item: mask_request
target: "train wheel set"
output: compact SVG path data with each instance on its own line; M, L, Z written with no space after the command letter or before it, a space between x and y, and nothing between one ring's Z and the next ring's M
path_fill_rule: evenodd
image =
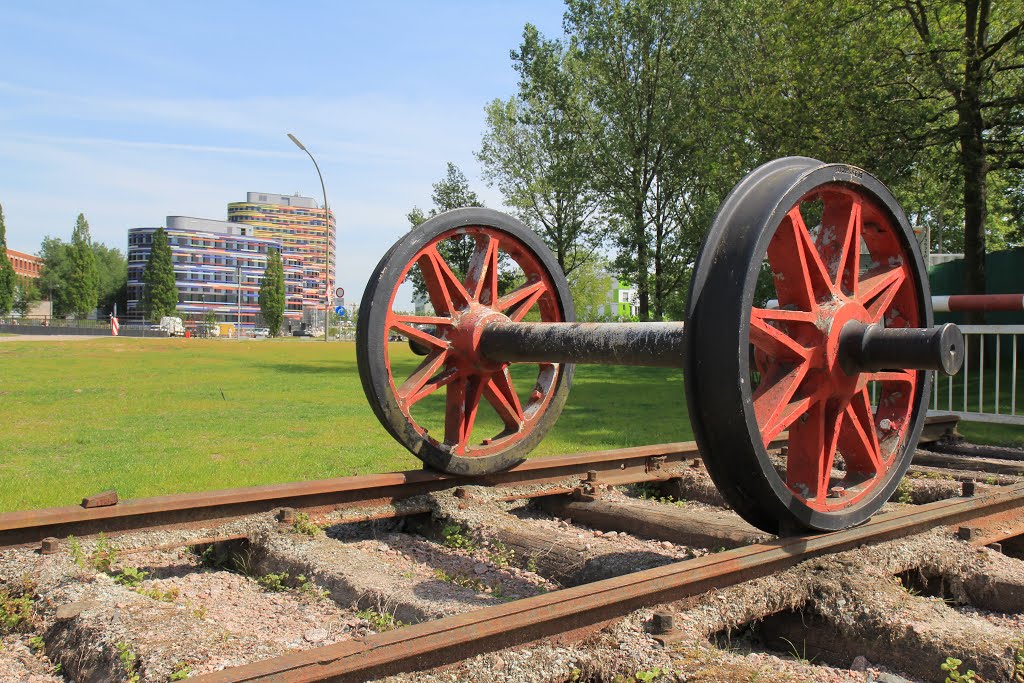
M384 255L363 296L357 334L357 358L364 391L377 417L392 436L430 467L452 474L487 475L519 463L553 426L567 399L576 362L683 368L691 424L710 475L728 502L748 522L768 532L845 529L865 521L890 497L909 466L924 421L931 369L954 375L963 361L963 337L953 324L934 328L926 270L912 231L898 203L880 181L858 168L791 156L765 164L747 175L722 203L694 265L686 319L683 323L576 323L568 284L552 253L531 230L506 214L482 208L459 209L436 216L404 236ZM431 302L432 315L403 315L393 309L399 288L410 277ZM406 356L392 358L391 337L405 337L423 359L411 366ZM785 431L790 439L784 454L769 450L769 445ZM772 307L754 297L771 288Z

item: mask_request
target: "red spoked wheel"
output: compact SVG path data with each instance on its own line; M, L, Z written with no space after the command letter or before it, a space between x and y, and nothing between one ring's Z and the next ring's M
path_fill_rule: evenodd
M849 321L895 327L931 327L932 317L924 267L913 233L897 203L881 183L859 169L792 157L767 164L751 173L724 202L700 257L691 304L687 385L695 430L703 441L710 474L736 509L753 524L773 532L794 528L829 530L849 527L870 517L889 497L908 467L923 422L930 375L922 371L894 368L872 373L844 369L839 349L840 332ZM708 305L709 294L730 277L736 291L736 272L744 273L741 291L724 306ZM789 441L785 455L770 453L767 445L788 429ZM722 378L730 373L739 380L723 390ZM746 428L736 430L738 417Z
M557 420L571 385L572 365L547 363L513 364L492 361L481 353L479 343L484 326L494 322L544 321L573 321L574 313L566 281L553 255L529 228L498 211L466 207L436 216L408 233L382 259L363 296L357 330L357 358L364 391L380 421L396 439L429 466L449 473L479 475L500 471L521 461ZM400 288L408 280L417 283L433 311L423 314L408 313L396 306ZM395 338L408 339L422 355L416 355Z

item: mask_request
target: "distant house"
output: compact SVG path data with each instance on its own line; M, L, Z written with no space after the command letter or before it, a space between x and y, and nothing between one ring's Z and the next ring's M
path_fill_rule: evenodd
M44 262L40 257L11 249L6 249L7 256L13 267L16 276L20 278L35 279L40 278Z
M637 291L634 285L610 275L607 278L608 286L605 303L597 307L596 316L611 319L626 319L638 315Z
M17 285L29 280L35 280L41 277L44 261L41 257L7 248L6 254L13 267ZM51 301L44 301L38 303L28 311L27 315L32 317L37 316L49 316L51 312Z

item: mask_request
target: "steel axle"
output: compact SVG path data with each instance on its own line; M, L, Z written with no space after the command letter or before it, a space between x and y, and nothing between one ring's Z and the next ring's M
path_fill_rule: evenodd
M684 367L684 322L648 323L526 323L492 322L484 326L479 338L479 351L489 360L499 363L551 363L606 364L659 367ZM885 329L878 325L867 325L851 320L844 325L840 334L838 359L842 368L848 375L891 368L936 370L948 375L954 375L962 365L964 354L963 337L957 326L951 323L927 329L907 328Z

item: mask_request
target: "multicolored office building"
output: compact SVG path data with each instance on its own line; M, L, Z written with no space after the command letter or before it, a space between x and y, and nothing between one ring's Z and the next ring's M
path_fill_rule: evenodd
M302 268L302 305L309 311L322 311L331 298L330 286L335 267L336 225L333 213L328 211L325 222L325 212L312 198L295 195L285 195L248 191L246 201L228 204L228 222L252 226L254 236L280 241L284 254Z
M258 295L270 250L282 250L285 277L286 299L285 318L297 322L302 318L304 281L302 260L288 256L279 240L253 235L253 229L237 223L181 216L167 216L165 228L171 250L178 293L178 312L200 319L212 311L218 322L236 323L240 320L243 327L255 326L259 321ZM144 227L128 230L128 315L142 315L143 275L157 227Z
M329 274L334 271L336 226L333 213L324 214L313 199L303 196L248 192L247 201L228 204L228 221L168 215L165 225L173 260L179 297L178 311L199 318L212 311L219 322L241 322L244 327L259 324L258 292L267 263L268 249L280 249L284 266L286 294L285 319L292 325L322 323L325 304L329 302ZM157 227L144 227L128 230L128 315L142 315L143 274Z

